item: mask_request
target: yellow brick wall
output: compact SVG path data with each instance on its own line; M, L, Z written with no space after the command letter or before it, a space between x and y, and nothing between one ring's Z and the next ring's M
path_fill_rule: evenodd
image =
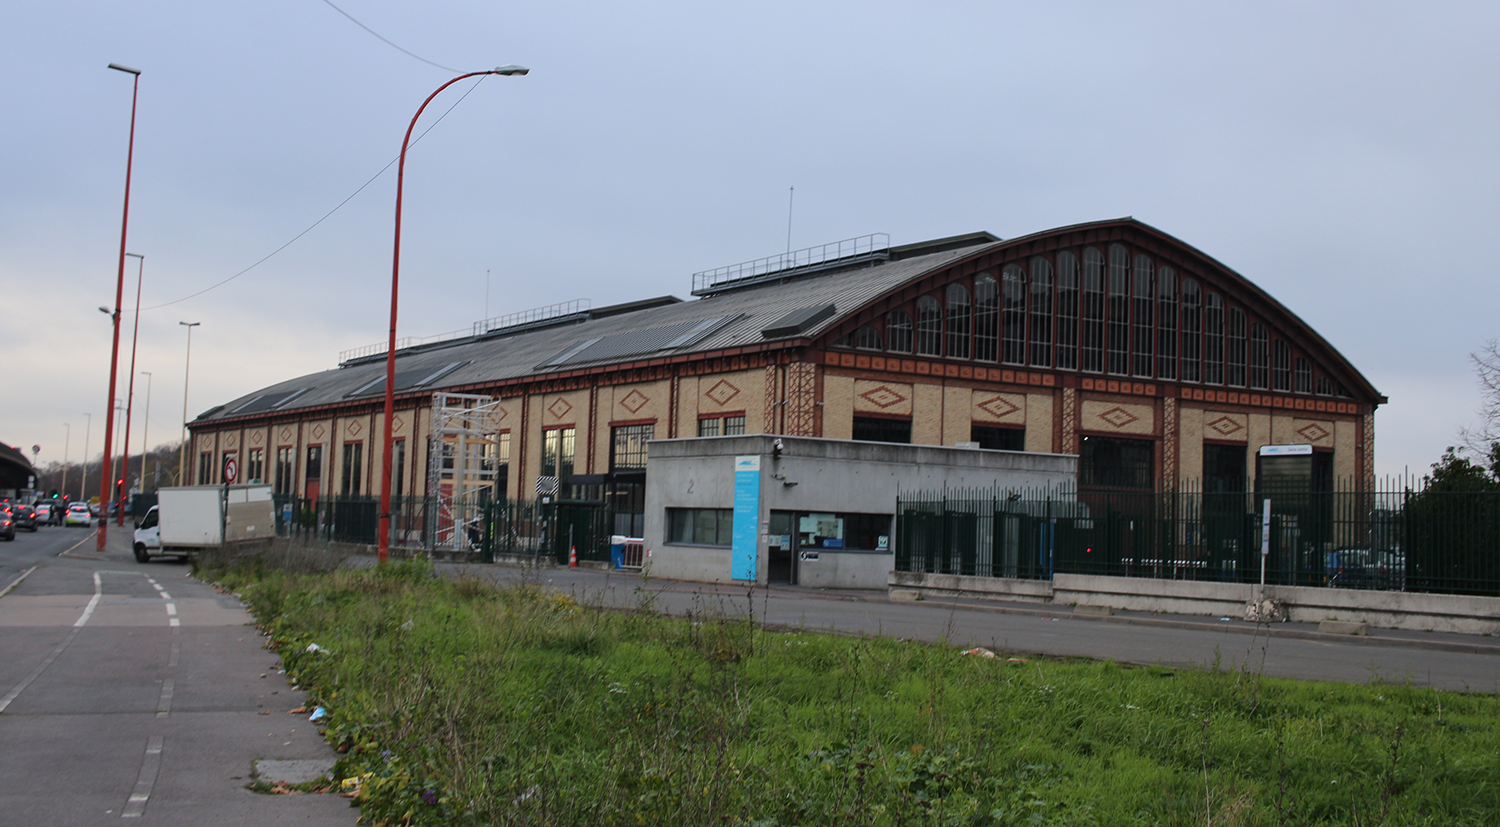
M914 383L912 437L912 444L943 445L943 406L944 401L943 386L935 384Z
M823 437L833 439L852 439L852 420L854 412L854 395L855 381L851 377L828 373L824 376L823 391Z
M1027 394L1026 399L1026 419L1025 450L1033 452L1052 452L1054 427L1053 398L1052 394Z

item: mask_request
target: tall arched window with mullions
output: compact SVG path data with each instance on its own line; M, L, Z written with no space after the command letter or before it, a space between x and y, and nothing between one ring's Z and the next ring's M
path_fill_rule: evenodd
M969 291L964 285L955 283L947 287L947 354L950 358L968 359L970 355L971 304Z
M859 328L854 335L854 346L860 349L881 350L882 345L880 332L873 325L866 325Z
M974 359L983 361L994 362L998 360L999 327L999 313L998 282L988 273L981 273L975 279L974 348Z
M1227 384L1242 388L1246 383L1246 316L1240 308L1230 308L1227 313Z
M1089 372L1100 372L1104 371L1105 330L1104 257L1096 247L1085 248L1083 265L1081 370Z
M1296 393L1309 394L1313 392L1313 378L1312 369L1309 360L1303 357L1298 357L1295 361L1295 389Z
M1203 367L1204 381L1211 384L1223 384L1224 352L1224 308L1222 300L1217 293L1210 291L1207 295L1203 316L1204 326L1204 350Z
M1153 341L1154 337L1153 316L1154 305L1153 288L1153 267L1150 258L1144 255L1137 255L1134 260L1133 290L1134 338L1132 371L1135 376L1151 377L1153 373Z
M1201 329L1202 325L1201 308L1201 297L1199 285L1193 278L1184 278L1182 286L1181 313L1181 380L1188 382L1197 382L1201 380L1200 359Z
M1071 252L1060 252L1057 257L1056 328L1056 359L1058 368L1069 370L1077 369L1078 318L1079 299L1078 286L1078 260Z
M1292 377L1291 373L1292 363L1290 348L1285 340L1278 339L1275 343L1274 350L1273 373L1273 386L1275 390L1286 392L1292 390Z
M1031 319L1030 334L1031 349L1030 362L1031 366L1048 367L1052 366L1052 307L1053 301L1052 286L1053 278L1051 261L1044 257L1038 256L1031 259L1030 314Z
M911 316L903 309L893 309L887 315L887 329L888 349L893 352L910 353L912 349L912 340L913 330Z
M1001 282L1002 314L1002 361L1011 364L1025 364L1026 285L1024 272L1019 265L1010 264L1003 267Z
M1177 299L1175 270L1168 266L1162 266L1157 273L1157 312L1158 330L1157 377L1169 380L1176 378L1177 328Z
M942 355L942 309L937 300L930 296L922 296L917 301L916 307L917 312L916 349L917 355L936 356Z
M1250 359L1249 382L1251 388L1258 389L1267 389L1269 385L1269 346L1268 331L1263 324L1257 322L1250 325Z
M1123 246L1116 244L1109 247L1108 294L1108 373L1125 374L1129 371L1128 356L1130 334L1129 315L1130 292L1129 287L1129 255Z

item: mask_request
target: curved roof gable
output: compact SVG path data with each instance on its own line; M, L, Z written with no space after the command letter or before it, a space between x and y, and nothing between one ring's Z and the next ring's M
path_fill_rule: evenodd
M991 269L997 275L1005 264L1025 264L1033 256L1092 246L1104 250L1109 243L1124 243L1134 252L1147 253L1160 265L1177 267L1181 278L1195 277L1205 288L1222 292L1228 300L1263 320L1298 349L1316 361L1353 396L1371 404L1381 404L1387 401L1359 370L1332 345L1300 317L1247 278L1193 246L1131 216L1056 228L969 249L963 259L892 289L841 316L828 327L818 344L828 345L861 326L884 317L885 313L922 295L934 295L948 283Z

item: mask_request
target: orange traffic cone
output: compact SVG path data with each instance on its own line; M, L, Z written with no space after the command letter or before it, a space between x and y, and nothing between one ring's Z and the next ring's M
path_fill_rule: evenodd
M576 551L576 547L570 547L569 560L569 567L578 567L578 563Z

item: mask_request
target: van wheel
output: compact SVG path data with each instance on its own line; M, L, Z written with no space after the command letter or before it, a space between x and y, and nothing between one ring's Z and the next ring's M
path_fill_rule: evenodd
M136 561L140 563L149 563L150 557L144 544L136 544L134 547L134 556Z

